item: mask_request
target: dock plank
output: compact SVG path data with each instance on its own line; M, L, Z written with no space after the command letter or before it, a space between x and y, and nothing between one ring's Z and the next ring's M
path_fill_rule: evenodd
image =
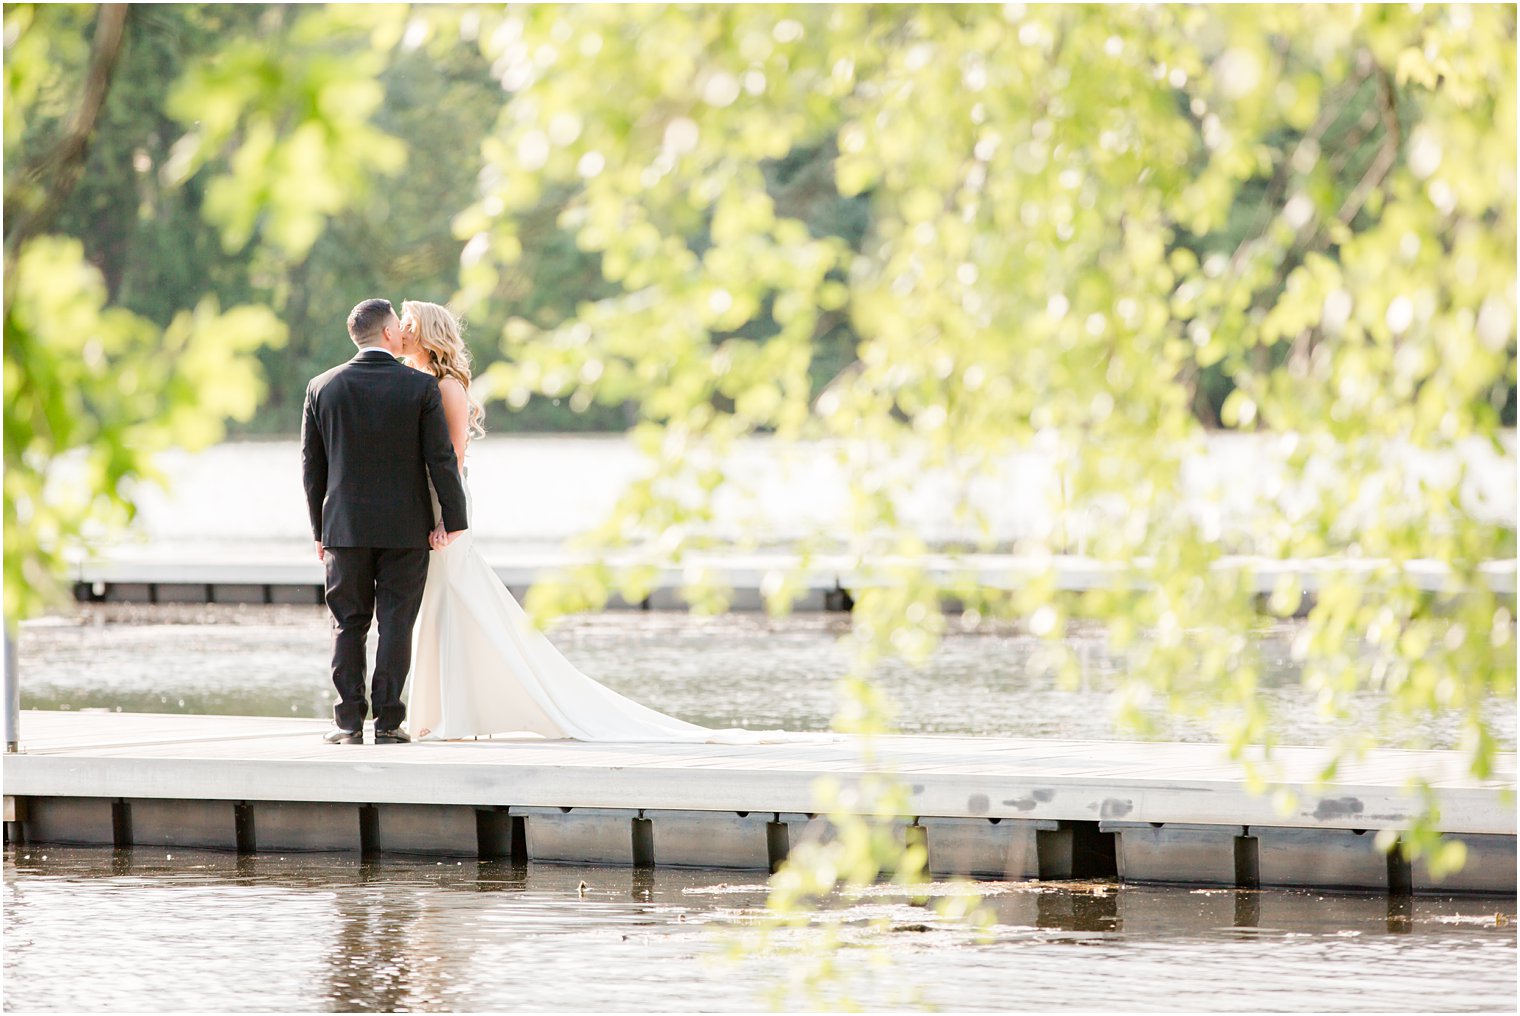
M810 811L817 806L812 783L824 775L847 783L872 771L892 771L909 786L909 806L920 816L1203 823L1331 828L1402 827L1419 805L1407 783L1420 775L1438 789L1446 831L1514 836L1516 809L1501 796L1514 788L1514 754L1501 755L1495 779L1475 780L1457 752L1383 750L1343 767L1334 785L1316 790L1311 785L1326 760L1322 749L1284 747L1273 754L1283 778L1301 792L1296 811L1282 815L1268 798L1247 793L1244 775L1219 745L914 736L876 738L868 764L857 738L812 739L766 744L646 744L551 741L529 735L454 742L359 747L322 744L325 721L307 719L30 711L23 714L24 752L5 759L4 786L6 795L496 805L779 812Z

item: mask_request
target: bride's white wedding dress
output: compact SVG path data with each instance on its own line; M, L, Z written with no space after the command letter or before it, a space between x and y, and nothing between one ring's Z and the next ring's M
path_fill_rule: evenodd
M598 741L700 741L749 742L794 736L738 730L712 730L665 715L631 700L587 677L568 661L535 626L473 545L473 530L466 530L444 549L433 551L413 639L413 660L408 693L408 727L421 740L445 740L492 734L533 733L547 738Z

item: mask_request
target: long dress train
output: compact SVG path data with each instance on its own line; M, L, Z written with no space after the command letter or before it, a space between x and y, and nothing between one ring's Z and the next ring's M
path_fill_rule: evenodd
M642 705L588 678L566 659L538 629L474 547L472 530L465 530L445 549L433 551L413 639L413 661L408 688L408 727L423 740L446 740L490 734L522 733L590 741L712 741L730 743L815 739L819 736L731 729L713 730L674 718Z

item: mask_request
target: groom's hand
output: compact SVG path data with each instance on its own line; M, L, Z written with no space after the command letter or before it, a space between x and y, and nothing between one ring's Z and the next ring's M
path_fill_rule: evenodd
M441 522L431 532L429 538L430 545L433 550L441 550L453 542L464 530L450 532L445 530L444 526Z
M316 540L315 545L316 555L319 561L325 561L324 554L324 549L320 540Z

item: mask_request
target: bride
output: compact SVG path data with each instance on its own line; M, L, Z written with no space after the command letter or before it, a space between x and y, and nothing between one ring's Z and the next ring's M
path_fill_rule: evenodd
M558 652L530 620L473 545L473 528L460 532L451 542L437 529L416 627L408 699L409 724L419 740L447 740L486 734L527 732L553 738L606 741L698 741L750 732L710 730L649 709L586 677ZM470 393L470 357L453 314L436 304L406 300L402 305L403 354L411 366L438 377L446 418L463 479L465 454L471 437L483 435L481 407Z

